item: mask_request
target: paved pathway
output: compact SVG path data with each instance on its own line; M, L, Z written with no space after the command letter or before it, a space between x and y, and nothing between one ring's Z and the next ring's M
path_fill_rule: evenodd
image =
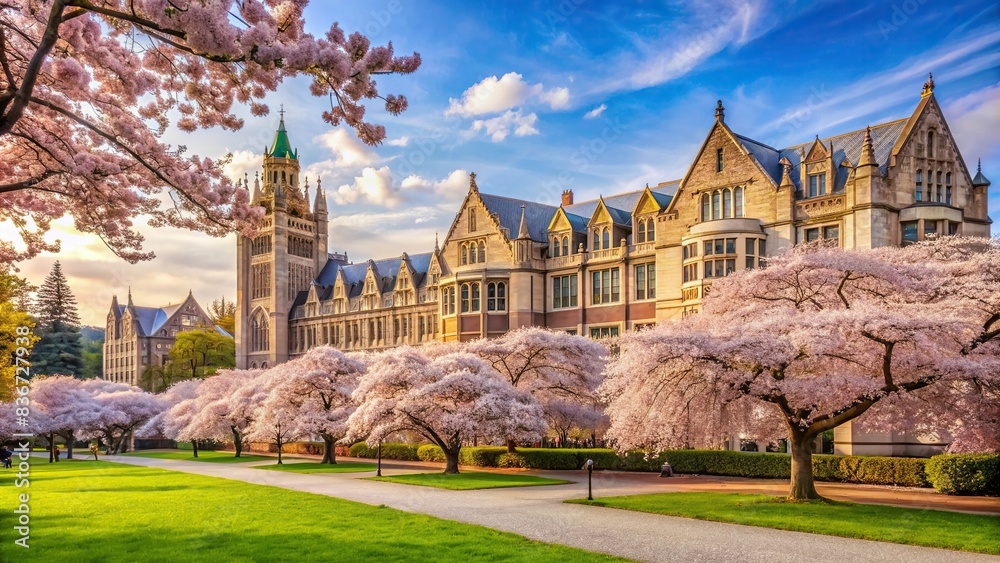
M566 504L561 501L585 495L586 475L580 471L571 475L579 484L539 487L454 491L357 479L374 473L300 474L258 470L249 467L270 461L235 465L124 456L107 456L109 461L174 470L314 493L490 527L542 541L562 544L643 561L798 563L804 561L840 563L847 561L876 561L881 563L950 562L999 562L1000 557L704 521L589 506ZM650 483L639 486L633 478L618 472L596 472L593 487L602 496L671 490L670 480L650 476ZM412 472L415 464L383 462L383 474ZM553 478L563 474L548 472Z

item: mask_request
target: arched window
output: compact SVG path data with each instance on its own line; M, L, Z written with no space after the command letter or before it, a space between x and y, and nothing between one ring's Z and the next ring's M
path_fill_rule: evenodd
M471 286L471 291L472 295L471 300L471 312L479 312L481 309L480 305L481 293L481 287L479 283L472 283Z
M255 362L251 362L251 369L257 369L258 365L257 362L253 361Z
M470 289L469 284L462 284L460 290L461 306L460 311L463 313L468 313L470 310L469 306L470 306L469 298L470 296Z
M456 312L456 287L450 287L448 293L448 314L454 315Z
M462 244L460 250L460 265L464 265L468 264L468 247L466 244Z
M927 158L934 158L934 131L928 131L927 136Z
M714 191L712 197L712 218L717 219L721 218L721 195L719 191Z
M553 239L552 248L553 246L552 255L554 258L560 256L561 245L560 244L560 240L557 236Z
M605 227L602 232L602 247L605 249L609 249L611 246L611 238L610 240L611 233L609 228Z
M922 174L922 170L917 169L915 179L916 188L915 186L915 201L919 202L923 200L923 191Z
M267 369L268 367L268 365L266 361L261 363L261 369Z
M655 225L655 219L651 217L647 219L647 223L646 234L647 242L653 242L656 240Z
M727 189L723 191L723 218L732 218L732 194L731 190Z
M562 255L568 255L570 254L569 245L569 237L568 235L563 237L562 242Z
M497 305L496 310L501 311L506 310L506 284L500 281L497 285Z
M736 187L733 194L734 210L734 217L740 218L744 216L744 189L741 187Z
M635 222L635 243L641 243L645 242L645 219L637 219Z
M711 220L710 207L710 200L709 195L706 193L701 195L701 220L706 221Z
M251 351L256 352L269 350L269 323L267 317L262 310L258 310L251 319L250 324L251 332L250 337Z
M592 248L591 249L592 251L600 249L600 230L595 228L593 232Z
M481 241L478 245L478 263L486 263L486 247L485 242Z

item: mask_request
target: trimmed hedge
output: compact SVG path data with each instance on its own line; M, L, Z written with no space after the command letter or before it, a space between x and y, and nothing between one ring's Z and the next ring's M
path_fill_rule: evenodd
M391 459L407 461L417 461L420 459L417 454L418 446L401 443L390 443L388 442L381 445L381 457L385 459ZM360 442L351 446L349 450L351 457L364 458L369 458L373 459L377 457L378 447L368 447L365 442Z
M1000 495L1000 454L942 454L933 457L927 462L926 471L928 479L935 489L947 494L966 495Z

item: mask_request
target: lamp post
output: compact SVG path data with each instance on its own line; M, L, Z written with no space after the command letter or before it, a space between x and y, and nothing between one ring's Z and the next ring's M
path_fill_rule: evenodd
M594 463L592 459L588 459L585 466L588 472L588 500L593 500L592 491L592 477L593 465Z
M380 440L377 447L377 472L376 476L380 477L382 476L381 469L381 440Z

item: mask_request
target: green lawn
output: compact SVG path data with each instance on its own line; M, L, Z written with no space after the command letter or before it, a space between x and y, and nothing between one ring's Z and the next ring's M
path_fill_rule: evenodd
M300 473L306 474L321 473L342 473L376 471L376 464L372 463L358 462L339 462L335 464L307 463L286 463L281 465L273 464L254 466L255 469Z
M27 490L13 487L14 471L0 471L0 506L9 507L0 512L0 525L6 532L0 546L0 561L35 562L67 561L82 562L128 561L243 562L284 560L302 562L351 561L471 561L595 561L612 559L599 554L529 540L517 535L388 508L371 506L324 496L229 480L101 461L70 461L57 464L33 463L30 470L30 549L14 545L13 519L16 495Z
M192 451L188 450L179 450L177 451L154 451L131 452L122 455L128 456L178 460L199 461L217 463L240 463L271 460L276 460L275 457L251 455L243 453L240 458L236 458L234 452L220 451L199 451L199 457L194 459Z
M761 495L707 492L686 492L600 498L593 501L571 500L567 502L732 523L897 543L1000 554L1000 516L977 515L943 511L829 501L790 502L781 497Z
M539 477L531 475L493 473L480 472L464 472L459 474L447 475L440 473L419 473L366 478L370 480L391 482L440 488L454 490L465 490L495 488L553 485L572 483L571 481Z

